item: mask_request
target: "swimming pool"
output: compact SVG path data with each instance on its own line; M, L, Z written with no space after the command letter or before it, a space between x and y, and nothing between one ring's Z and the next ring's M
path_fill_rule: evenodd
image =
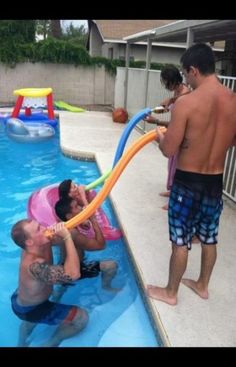
M9 347L17 345L18 330L21 322L12 312L10 304L10 296L17 287L19 263L21 250L13 242L10 237L10 231L13 224L26 216L26 204L31 193L40 187L59 182L66 178L70 178L85 185L93 181L100 176L95 162L71 160L60 153L58 134L52 139L46 142L35 144L24 144L14 142L8 139L5 133L3 124L0 124L0 161L1 165L0 188L1 192L0 215L1 227L0 250L1 283L0 292L0 312L1 316L0 335L0 347ZM64 303L73 303L85 308L89 314L89 322L86 328L79 334L62 342L59 346L66 347L80 347L84 346L91 347L116 347L120 346L131 347L154 347L160 345L160 341L153 328L146 310L144 306L123 240L119 239L114 241L107 241L106 250L86 253L87 259L112 259L118 262L119 270L113 282L113 286L118 288L122 287L121 291L115 294L106 291L101 288L100 277L80 280L74 286L69 288L60 301ZM46 325L38 325L32 333L30 346L40 346L49 336L54 331L55 327ZM102 206L112 225L118 226L110 201L106 200Z

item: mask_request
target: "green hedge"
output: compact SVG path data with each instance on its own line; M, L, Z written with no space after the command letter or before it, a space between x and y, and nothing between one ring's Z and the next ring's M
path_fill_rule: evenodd
M52 38L47 38L46 40L33 43L19 43L14 40L0 43L0 62L4 63L11 67L15 67L16 63L29 62L59 63L62 64L72 64L76 66L81 65L87 66L93 65L100 66L104 65L107 70L112 73L116 73L117 66L125 66L125 61L121 60L111 60L104 57L91 57L84 46L80 45L76 45L73 41L65 41ZM145 68L145 61L130 62L130 67L139 68ZM161 70L166 65L157 63L151 63L151 69Z

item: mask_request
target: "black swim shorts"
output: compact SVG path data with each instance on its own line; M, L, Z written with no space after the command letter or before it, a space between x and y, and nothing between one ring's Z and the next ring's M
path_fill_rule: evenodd
M80 264L80 269L81 275L79 279L78 280L85 278L97 277L99 274L101 270L100 267L100 262L98 261L94 261L86 262L82 261ZM68 286L72 286L76 284L75 282L68 282L70 283L65 283L61 285L66 287ZM64 265L64 263L61 264Z
M87 278L95 277L98 276L101 270L100 269L100 262L98 261L93 261L89 262L86 262L88 263L82 262L80 265L81 275L80 279Z

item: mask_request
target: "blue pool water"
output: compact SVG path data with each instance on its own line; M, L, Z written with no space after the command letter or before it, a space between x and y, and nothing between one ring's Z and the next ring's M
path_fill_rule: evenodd
M0 221L1 225L0 248L0 313L1 317L0 330L0 347L13 347L17 345L18 332L21 321L12 312L10 304L10 297L13 291L17 288L19 263L21 251L10 238L10 231L13 224L17 221L26 217L26 209L27 201L32 192L39 188L50 184L59 182L66 178L71 178L77 182L85 185L93 181L100 176L96 164L92 162L73 160L62 155L59 148L58 132L53 139L43 143L31 144L24 144L11 141L5 134L3 123L0 123L0 190L1 194L0 207ZM76 304L86 309L89 314L89 322L86 328L79 334L62 342L59 346L66 347L78 347L82 346L93 347L97 346L104 347L154 347L159 345L157 338L142 300L125 247L124 241L121 239L113 241L108 241L105 250L86 253L87 259L114 259L118 264L119 268L118 273L113 282L114 287L123 288L120 292L113 294L102 289L100 277L80 280L74 286L69 288L61 299L61 303ZM32 334L30 346L40 346L55 330L55 326L37 325ZM118 226L111 204L108 199L101 205L112 224Z

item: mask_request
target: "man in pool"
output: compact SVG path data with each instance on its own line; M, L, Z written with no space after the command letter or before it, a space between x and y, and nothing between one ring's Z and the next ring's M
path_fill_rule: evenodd
M179 150L177 161L177 167L171 191L168 211L169 221L169 234L172 245L172 253L169 264L169 279L166 287L162 287L149 285L147 289L148 296L172 305L176 305L179 286L181 281L203 299L209 299L208 287L210 279L217 257L216 245L218 241L218 230L220 217L223 206L222 197L224 164L228 148L236 143L236 96L232 91L221 84L215 74L215 61L212 49L207 44L195 44L182 55L181 61L186 81L194 90L190 93L178 98L174 105L171 115L171 120L165 136L158 130L158 138L159 148L165 156L170 157ZM188 251L191 247L192 239L194 235L200 240L202 249L200 274L197 280L187 279L181 279L187 267Z
M90 223L85 223L91 225L94 234L94 238L89 238L84 234L80 233L80 231L78 227L71 230L70 231L74 241L79 257L81 261L80 265L81 271L81 278L93 277L98 276L101 271L102 287L105 289L111 291L117 291L118 289L112 287L111 283L117 272L117 264L114 260L99 261L95 261L86 263L84 260L84 251L95 251L104 249L105 245L105 240L101 229L97 221L94 215L90 217ZM64 221L68 221L76 215L80 213L82 209L76 200L71 198L61 199L55 204L55 210L56 214L60 220ZM62 262L63 260L63 249L64 247L62 243Z
M26 219L18 221L12 228L11 233L12 238L17 245L23 249L20 266L19 275L19 283L18 288L13 294L11 298L12 308L14 312L23 322L20 327L20 332L18 344L21 347L30 345L27 339L37 324L42 323L50 325L58 325L50 340L42 346L47 347L56 347L65 339L73 336L80 332L86 325L88 321L88 316L85 310L73 305L68 305L56 303L49 300L49 298L52 293L54 284L66 284L81 277L80 266L80 260L71 235L64 225L64 223L59 223L49 228L53 231L53 236L50 240L44 235L45 228L35 221ZM53 265L52 243L59 240L64 242L65 248L65 258L64 265Z

